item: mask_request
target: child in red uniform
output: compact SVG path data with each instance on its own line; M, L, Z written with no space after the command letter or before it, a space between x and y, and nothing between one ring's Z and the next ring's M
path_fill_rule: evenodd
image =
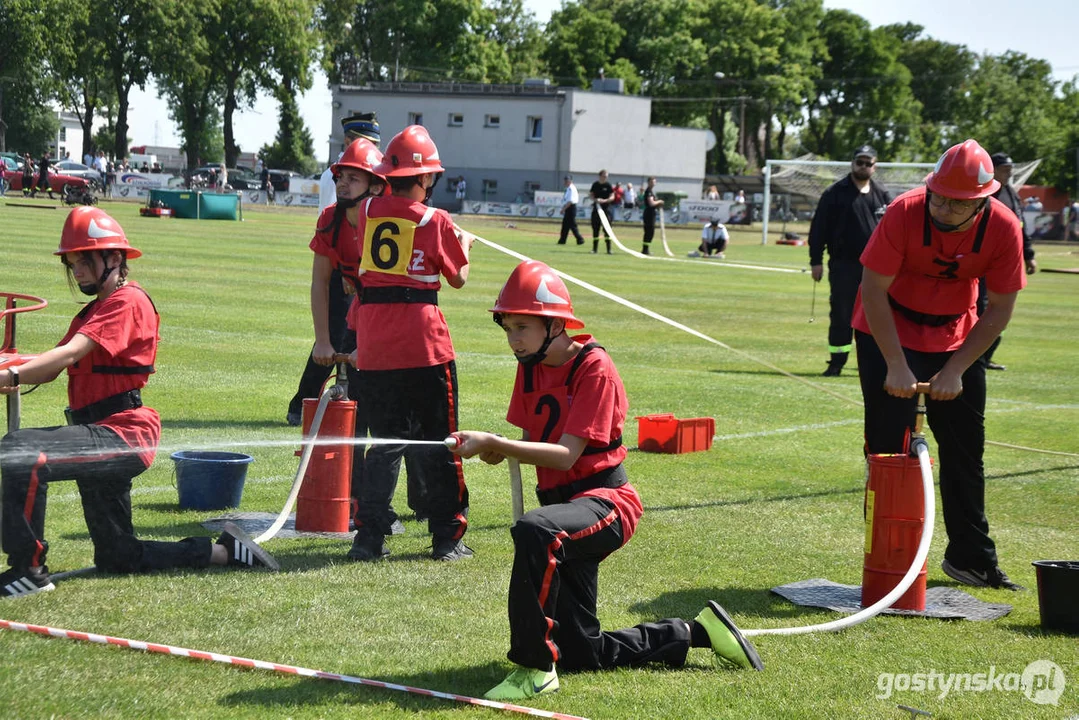
M214 545L208 537L187 538L178 542L141 541L133 533L130 497L131 481L152 463L160 438L161 425L158 413L142 404L141 391L155 367L159 319L152 301L143 289L127 279L127 258L138 258L142 253L129 245L121 226L101 209L79 206L67 217L58 252L68 272L70 281L95 299L77 315L59 345L17 368L0 371L0 393L18 392L20 383L35 384L50 382L67 369L70 426L16 430L0 441L0 477L2 481L2 543L11 567L0 576L0 597L21 596L54 589L45 562L48 545L43 536L48 482L74 479L78 487L98 569L113 572L137 572L178 567L205 567L209 564L277 567L277 562L232 524Z
M1025 286L1022 231L1019 220L1005 205L990 196L999 188L988 153L971 139L944 152L924 186L900 195L889 207L860 257L864 270L851 324L856 331L859 372L863 396L867 452L875 454L904 452L914 418L916 382L929 381L932 391L925 407L939 453L942 508L949 541L942 564L943 572L963 584L1020 590L999 567L985 512L984 454L984 419L986 392L984 352L1002 332L1012 315L1018 291ZM978 284L981 277L987 281L988 307L979 319L977 308Z
M458 234L447 212L425 205L443 171L436 147L424 127L414 124L392 138L375 173L388 179L392 195L364 200L360 214L362 294L350 310L350 323L360 339L353 363L358 371L361 404L366 408L372 437L440 441L457 428L458 389L454 352L445 318L437 306L441 277L457 289L467 281L472 237ZM468 496L460 460L442 446L418 446L413 458L423 481L417 511L426 516L433 539L432 557L437 560L455 560L473 555L461 539L467 527ZM390 506L405 445L378 445L369 447L355 520L357 531L348 557L363 561L378 560L390 554L384 541L397 517Z
M621 438L628 405L620 377L609 356L589 335L568 336L566 330L585 326L573 314L570 296L563 282L546 264L528 260L513 270L492 311L519 363L507 420L523 430L523 440L513 440L482 432L455 432L457 454L496 464L508 456L537 466L539 509L528 512L511 527L515 550L509 593L510 646L508 657L519 666L485 696L494 700L518 700L558 689L556 665L568 670L595 670L657 662L682 667L691 647L709 648L720 658L740 667L763 668L756 651L718 604L711 601L693 621L672 618L613 632L601 630L595 613L599 562L630 540L643 512L642 505L621 464L627 453Z

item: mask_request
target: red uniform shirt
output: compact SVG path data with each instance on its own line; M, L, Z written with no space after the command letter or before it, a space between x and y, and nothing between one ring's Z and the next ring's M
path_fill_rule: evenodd
M358 282L359 251L360 241L359 228L351 226L347 220L343 219L335 235L332 225L336 204L330 204L319 216L316 226L316 232L309 245L311 250L330 259L334 268L342 272L345 277Z
M362 203L359 228L362 281L365 288L398 287L437 290L441 288L440 277L454 277L469 262L456 235L451 218L445 211L431 208L407 198L388 196L372 198ZM428 303L353 303L349 315L349 323L363 340L358 342L357 367L362 370L384 370L429 367L452 361L455 356L447 324L438 306Z
M885 276L895 276L888 292L894 302L915 312L936 315L960 315L957 319L940 326L920 325L893 308L893 316L901 345L905 348L925 352L955 351L961 345L977 321L976 303L979 277L985 276L989 291L1001 294L1015 293L1025 286L1021 223L1008 208L994 198L983 212L990 212L981 247L973 252L981 215L963 232L944 233L930 225L930 244L925 247L926 188L920 187L902 194L891 204L870 239L860 259L864 267ZM859 290L851 325L862 332L870 333Z
M158 340L159 318L148 295L136 283L130 282L112 292L103 302L95 300L73 319L68 331L59 344L66 344L77 334L82 334L99 346L68 368L68 400L71 408L77 410L114 395L146 386L150 371L127 374L113 374L94 369L125 367L152 367L155 361ZM138 456L147 467L152 463L160 440L161 425L158 413L149 407L144 406L113 414L95 424L113 429L131 447L139 450Z
M586 439L590 448L603 448L621 437L628 409L628 402L619 374L607 353L598 347L587 353L567 385L574 359L556 367L538 364L530 368L519 366L507 416L508 422L527 431L531 441L557 443L564 433ZM545 490L574 482L620 464L627 455L625 444L614 449L582 455L567 472L541 466L536 468L539 490ZM628 483L618 488L599 488L585 491L576 496L596 496L612 501L619 512L623 526L623 544L631 538L643 513L643 507L637 491ZM571 338L583 345L593 342L590 335L579 335ZM533 376L530 388L526 374Z

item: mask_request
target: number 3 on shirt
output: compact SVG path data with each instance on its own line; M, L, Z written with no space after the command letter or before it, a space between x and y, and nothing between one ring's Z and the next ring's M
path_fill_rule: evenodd
M368 218L365 228L363 246L360 266L365 270L397 275L408 275L409 264L412 259L416 224L403 219L386 217L387 218Z

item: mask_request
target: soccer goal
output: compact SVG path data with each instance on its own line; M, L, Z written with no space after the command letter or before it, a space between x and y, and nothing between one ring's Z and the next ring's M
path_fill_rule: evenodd
M773 195L799 196L807 199L814 207L825 189L850 172L850 161L831 161L817 160L814 155L808 154L795 159L785 160L767 160L763 171L764 185L762 216L762 245L767 243ZM883 185L895 196L921 185L926 175L935 167L935 163L899 163L877 162L874 179ZM1011 184L1015 187L1022 186L1040 163L1040 159L1028 162L1015 164Z

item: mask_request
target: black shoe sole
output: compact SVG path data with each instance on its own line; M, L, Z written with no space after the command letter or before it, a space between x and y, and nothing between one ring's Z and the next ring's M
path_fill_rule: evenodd
M708 605L713 612L733 634L754 669L758 671L763 671L764 665L754 645L741 632L734 623L732 619L726 611L717 603L713 601L708 601Z
M254 541L250 536L239 527L231 522L225 522L223 526L223 531L228 533L233 536L236 540L246 547L249 552L269 569L275 571L280 571L279 563L267 552L257 544Z

